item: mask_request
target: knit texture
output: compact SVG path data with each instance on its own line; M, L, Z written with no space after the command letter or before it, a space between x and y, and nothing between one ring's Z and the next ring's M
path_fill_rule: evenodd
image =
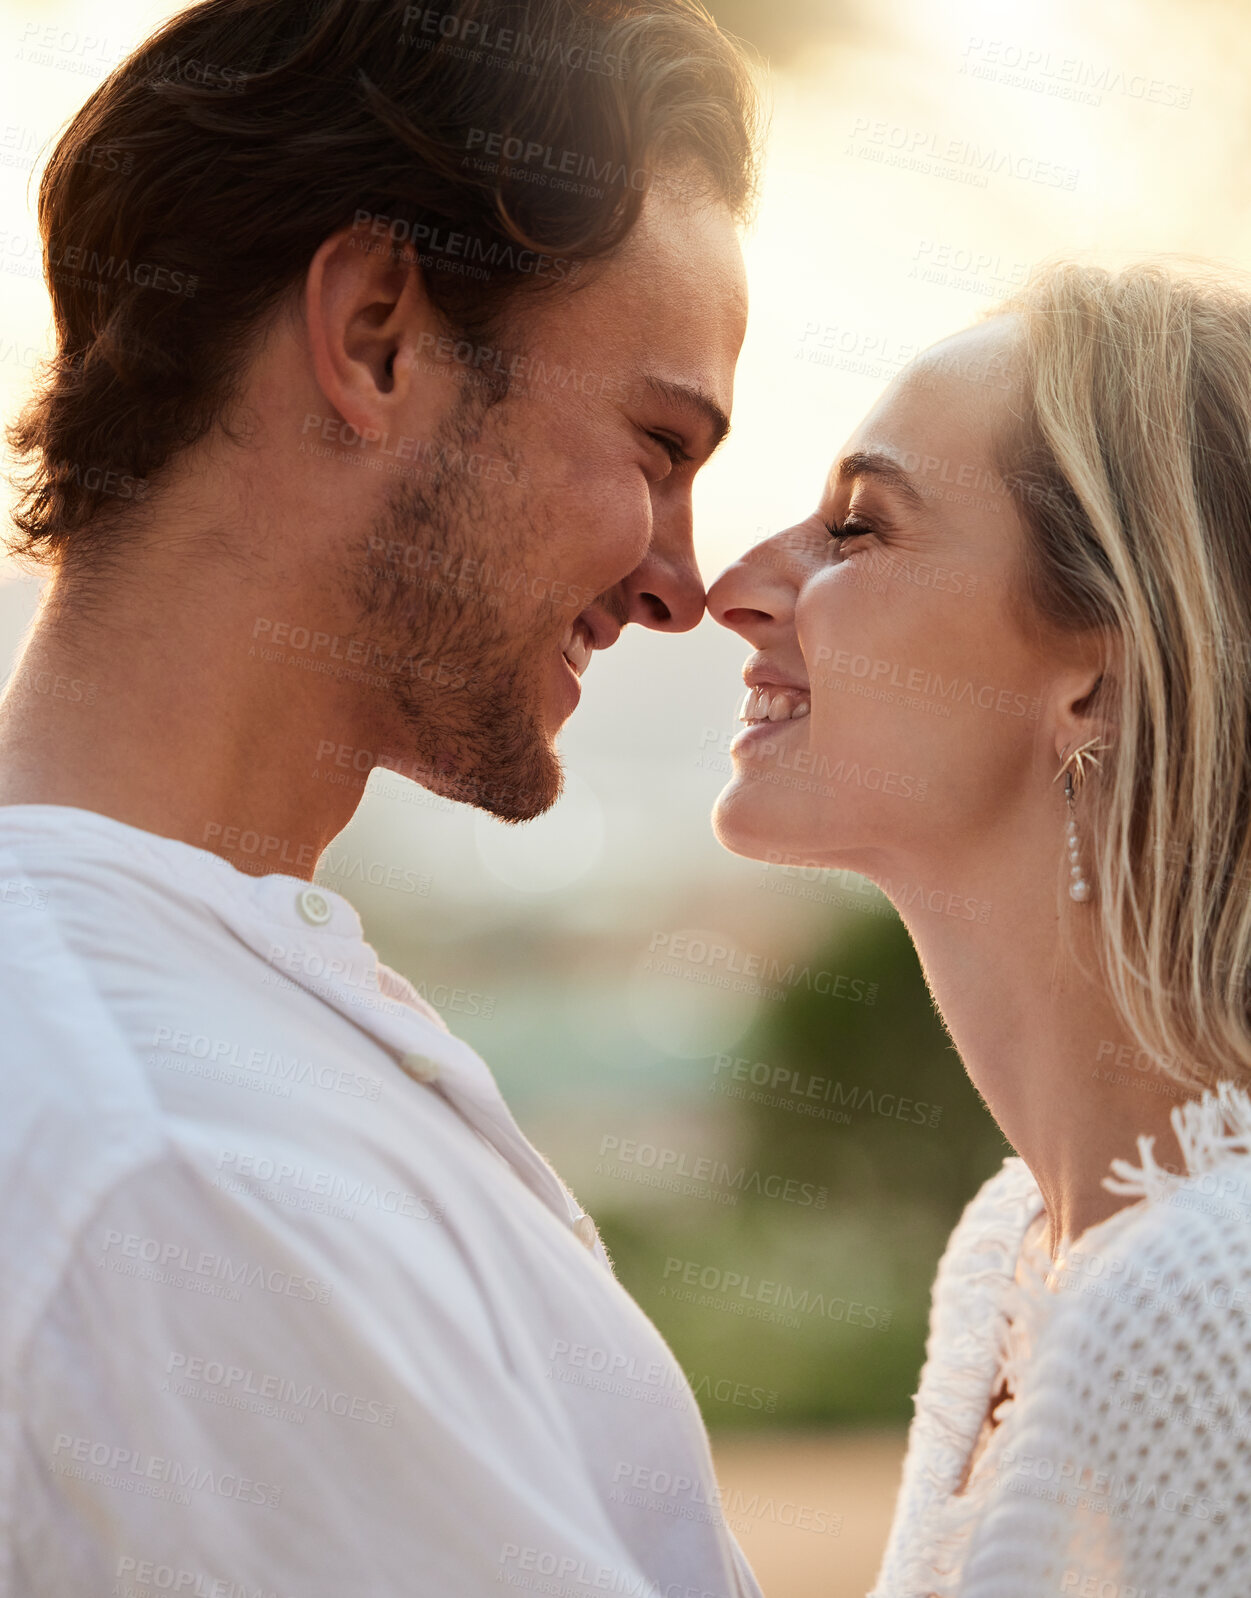
M1251 1582L1251 1097L1228 1085L1172 1112L1186 1172L1167 1173L1154 1161L1152 1139L1139 1139L1139 1166L1116 1160L1104 1185L1136 1201L1086 1232L1055 1267L1015 1280L1024 1232L1043 1206L1025 1162L1011 1156L970 1202L948 1243L934 1285L929 1335L892 1531L872 1598L1244 1598ZM957 1490L992 1396L1002 1380L1011 1396L962 1493Z

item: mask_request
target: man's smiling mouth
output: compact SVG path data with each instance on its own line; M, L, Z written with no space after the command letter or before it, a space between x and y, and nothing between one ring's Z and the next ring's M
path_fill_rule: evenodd
M594 649L593 637L589 625L579 617L572 624L562 651L564 658L578 677L582 676L590 662Z

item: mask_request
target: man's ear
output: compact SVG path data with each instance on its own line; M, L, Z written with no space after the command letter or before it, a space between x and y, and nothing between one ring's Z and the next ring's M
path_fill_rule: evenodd
M365 438L408 432L427 438L453 398L455 368L449 364L420 359L421 350L436 351L444 326L428 296L421 264L410 242L396 247L389 238L372 238L365 224L352 224L327 237L310 261L304 292L304 314L314 374L332 415L349 423Z

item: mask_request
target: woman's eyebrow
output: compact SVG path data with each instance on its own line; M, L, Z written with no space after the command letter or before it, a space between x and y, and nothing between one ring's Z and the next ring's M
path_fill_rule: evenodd
M841 485L863 475L874 477L897 490L915 509L927 509L926 499L909 475L896 460L883 452L854 452L840 459L836 468L836 479Z

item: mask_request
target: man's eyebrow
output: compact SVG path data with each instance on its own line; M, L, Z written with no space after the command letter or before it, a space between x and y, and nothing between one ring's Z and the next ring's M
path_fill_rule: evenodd
M836 466L836 477L840 483L862 476L876 477L897 491L918 510L927 508L924 495L917 489L908 473L890 456L880 452L854 452L842 458Z
M730 432L730 419L710 395L700 388L650 376L645 379L645 387L653 394L676 408L698 413L708 430L709 438L706 454L711 455Z

